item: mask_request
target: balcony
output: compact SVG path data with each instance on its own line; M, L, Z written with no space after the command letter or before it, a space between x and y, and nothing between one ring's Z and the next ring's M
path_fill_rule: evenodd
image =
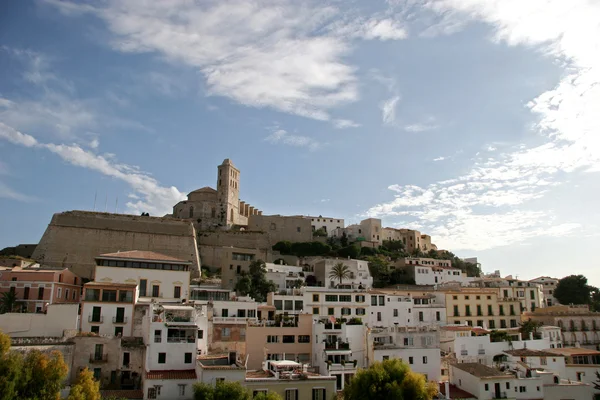
M98 316L90 315L88 317L88 322L91 323L103 323L103 317L102 315Z
M104 363L108 362L108 354L104 354L92 353L90 354L89 363L93 364Z
M330 329L341 330L342 328L342 324L337 324L339 323L334 324L330 323L325 323L324 326L325 329Z
M167 337L167 343L196 343L196 341L195 337L189 337L185 338L179 337Z
M116 316L112 318L112 322L115 324L126 324L128 322L128 318L126 317L116 317Z
M255 321L257 319L254 317L250 318L244 317L213 317L212 320L213 324L246 324L247 320L251 320Z
M350 350L350 346L348 342L326 342L325 345L325 349L328 350Z
M353 361L348 361L343 364L341 363L333 363L329 364L328 362L328 367L329 371L343 371L354 370L356 369L355 362Z

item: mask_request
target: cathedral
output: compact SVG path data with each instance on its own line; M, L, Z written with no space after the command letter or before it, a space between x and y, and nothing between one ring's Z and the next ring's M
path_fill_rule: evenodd
M216 190L210 187L205 187L193 191L188 194L187 199L176 204L173 209L173 217L193 220L196 230L228 229L234 226L247 226L249 215L263 215L261 211L239 199L239 192L240 172L229 159L225 159L218 167Z

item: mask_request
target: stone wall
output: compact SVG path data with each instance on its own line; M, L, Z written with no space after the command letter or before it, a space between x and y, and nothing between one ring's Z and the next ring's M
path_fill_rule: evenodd
M300 216L263 215L250 215L248 221L248 229L252 231L258 231L265 232L269 238L270 245L273 245L279 241L302 242L308 242L313 240L311 220Z
M95 265L95 257L101 254L120 251L139 250L153 251L192 262L191 278L199 277L200 266L195 235L195 230L190 222L171 218L146 217L130 215L79 211L68 211L54 215L32 257L38 262L51 266L68 268L81 277L92 279Z
M50 344L36 343L32 340L30 344L11 344L11 350L24 354L30 351L37 350L48 355L54 351L59 351L63 356L65 363L69 369L66 377L64 383L67 384L76 378L77 373L73 371L72 366L73 364L74 346L73 342L65 343Z

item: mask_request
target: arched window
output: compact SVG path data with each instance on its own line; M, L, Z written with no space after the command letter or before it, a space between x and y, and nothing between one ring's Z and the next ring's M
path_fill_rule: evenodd
M192 206L190 206L189 211L189 218L193 218L194 211L194 207Z

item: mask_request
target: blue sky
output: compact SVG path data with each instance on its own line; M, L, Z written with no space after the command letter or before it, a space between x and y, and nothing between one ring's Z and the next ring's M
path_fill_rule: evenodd
M594 284L600 285L595 262L600 216L596 199L600 190L600 118L600 4L592 1L503 0L271 1L214 0L128 1L107 0L100 2L42 0L8 2L0 12L0 247L38 241L53 213L73 209L92 209L96 192L98 210L163 215L190 190L214 184L217 164L230 157L241 170L241 198L271 214L318 214L342 217L353 223L369 216L381 218L386 226L415 228L432 235L434 242L462 256L478 256L485 271L496 270L526 278L585 273Z

